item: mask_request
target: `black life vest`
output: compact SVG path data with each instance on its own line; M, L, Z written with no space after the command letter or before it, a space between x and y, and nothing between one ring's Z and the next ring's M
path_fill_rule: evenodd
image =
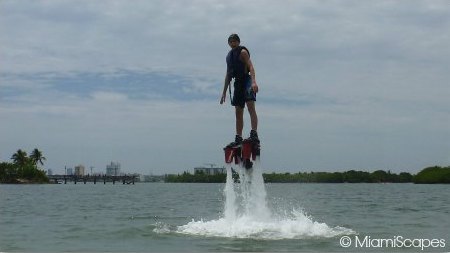
M240 56L242 49L245 49L248 53L250 57L250 53L249 51L246 47L242 46L239 46L235 48L231 50L230 50L226 58L227 66L227 70L228 74L231 78L235 78L235 80L245 80L245 79L248 75L248 70L245 64L240 58Z

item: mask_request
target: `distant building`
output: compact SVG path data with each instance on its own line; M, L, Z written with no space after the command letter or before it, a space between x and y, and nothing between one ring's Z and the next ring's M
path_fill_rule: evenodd
M117 176L121 175L121 167L120 163L116 162L111 162L110 164L106 166L106 175L109 176Z
M77 165L79 166L75 166L75 175L78 176L84 176L85 174L85 167L82 165Z
M52 174L53 176L53 171L50 169L47 170L47 175L51 176Z
M73 175L74 173L73 172L73 168L67 168L66 173L68 175Z
M226 171L224 167L213 167L213 165L210 166L212 167L198 167L194 168L194 173L199 173L201 172L207 175L211 175L224 174L226 173Z

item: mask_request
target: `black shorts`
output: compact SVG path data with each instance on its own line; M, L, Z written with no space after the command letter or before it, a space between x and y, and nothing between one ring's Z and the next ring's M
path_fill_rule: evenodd
M238 106L245 109L245 105L247 101L256 101L256 95L252 89L251 84L252 86L252 80L250 76L248 76L245 81L243 81L235 80L234 85L234 92L232 102L231 104L234 106Z

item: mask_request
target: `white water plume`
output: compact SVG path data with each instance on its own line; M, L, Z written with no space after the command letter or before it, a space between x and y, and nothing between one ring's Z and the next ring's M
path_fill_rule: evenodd
M298 239L312 237L332 237L341 235L355 233L350 229L339 227L329 227L327 224L314 221L303 212L295 210L287 211L283 217L273 215L268 207L266 199L266 194L259 157L253 163L253 168L248 170L240 166L236 166L236 171L239 175L239 182L235 183L232 176L232 168L230 163L226 165L227 176L224 191L225 200L224 209L224 216L216 220L206 221L192 221L185 225L178 227L177 232L179 233L212 237L243 238L276 240L283 239Z

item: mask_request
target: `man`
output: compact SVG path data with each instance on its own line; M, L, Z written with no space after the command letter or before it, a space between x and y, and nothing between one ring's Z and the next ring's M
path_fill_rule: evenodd
M239 145L243 142L242 133L244 124L243 117L245 105L247 105L251 121L251 126L250 139L255 143L259 144L259 140L257 132L258 119L255 107L256 95L258 91L258 87L255 76L255 70L250 59L250 54L248 49L240 45L240 37L236 34L231 34L228 39L228 43L231 48L226 58L227 66L227 70L225 78L222 96L220 101L220 105L224 103L226 99L226 92L229 87L232 78L234 78L234 92L231 104L235 107L236 127L236 132L235 141L229 144L229 146L234 146Z

